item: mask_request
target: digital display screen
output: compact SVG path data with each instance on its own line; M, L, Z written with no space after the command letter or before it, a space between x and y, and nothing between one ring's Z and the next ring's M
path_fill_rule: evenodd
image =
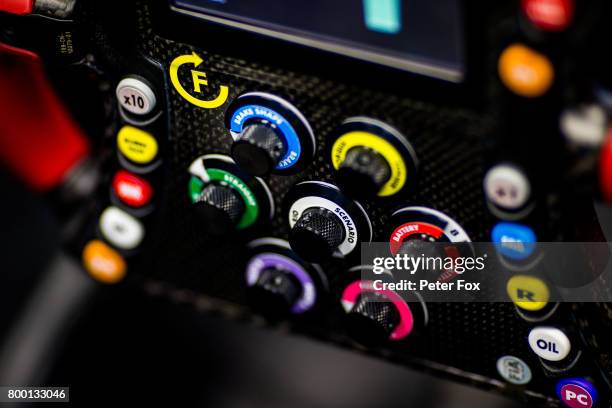
M463 79L465 67L463 23L460 0L253 0L172 0L175 10L214 22L273 37L433 77L455 82L459 82Z

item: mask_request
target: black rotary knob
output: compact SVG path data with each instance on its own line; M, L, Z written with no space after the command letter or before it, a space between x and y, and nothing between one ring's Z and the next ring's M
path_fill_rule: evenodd
M345 160L342 162L336 176L338 184L345 193L352 197L360 199L375 196L389 179L391 175L391 170L389 165L383 156L374 150L367 147L359 146L350 149L347 153Z
M233 144L231 152L232 156L238 165L250 174L257 176L262 176L267 174L273 170L285 153L286 149L283 142L273 127L267 122L263 121L248 125Z
M244 203L238 192L230 187L221 184L211 183L204 187L197 200L194 204L194 209L196 216L200 221L200 226L209 234L215 236L225 235L231 232L243 214L245 209Z
M289 236L290 243L293 250L306 260L316 262L331 256L344 239L345 235L344 228L340 219L330 211L324 208L314 207L305 210L292 229Z
M277 268L267 268L262 271L254 285L249 290L249 294L251 302L255 308L270 317L285 317L290 313L291 309L302 294L302 286L296 277L290 273Z
M423 234L423 235L404 241L398 251L399 254L403 255L407 255L412 258L423 257L426 259L444 259L446 256L444 243L436 241L433 237ZM443 262L437 263L433 262L433 266L434 270L440 272L443 270Z
M400 316L398 311L394 304L385 296L375 292L365 292L359 297L346 317L346 327L348 332L359 342L366 345L375 345L382 344L389 339L392 332L400 322Z

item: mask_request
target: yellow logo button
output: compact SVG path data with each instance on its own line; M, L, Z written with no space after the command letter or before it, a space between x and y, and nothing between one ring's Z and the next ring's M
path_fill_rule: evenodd
M126 271L126 264L123 258L117 252L101 241L97 240L91 240L85 247L82 255L84 267L94 279L103 283L112 284L119 282L125 277Z
M212 99L201 99L190 94L185 87L192 89L194 94L202 94L202 86L209 86L207 73L196 69L201 66L204 61L199 55L194 52L192 54L182 55L173 60L170 67L170 74L171 82L179 94L190 103L204 109L214 109L220 107L227 101L229 94L229 88L224 85L220 85L218 95ZM194 69L191 69L191 86L182 84L179 75L179 69L184 65L193 66Z
M498 62L498 67L499 75L503 83L512 91L520 96L532 98L543 95L552 85L554 78L554 69L549 59L545 56L526 46L518 44L514 44L505 49L501 55Z
M519 307L528 311L538 311L544 308L548 303L550 294L548 286L540 279L536 277L524 275L516 275L508 280L506 289L511 300Z
M156 156L158 152L158 145L156 140L150 133L131 126L124 126L119 132L117 138L117 145L122 154L132 161L139 164L146 164L152 161Z

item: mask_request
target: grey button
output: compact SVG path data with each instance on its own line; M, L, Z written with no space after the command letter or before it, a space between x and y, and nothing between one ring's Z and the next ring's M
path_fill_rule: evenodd
M496 365L499 374L507 381L513 384L521 385L529 383L532 377L531 369L524 361L517 357L509 355L499 358Z
M529 199L531 190L530 183L526 176L521 170L514 166L509 164L501 164L495 166L488 171L484 180L484 190L488 200L499 207L506 210L516 210L524 206Z
M119 103L122 108L133 114L140 115L145 115L149 113L155 108L156 102L155 94L153 91L147 84L140 80L135 78L125 78L118 83L116 90L116 95Z

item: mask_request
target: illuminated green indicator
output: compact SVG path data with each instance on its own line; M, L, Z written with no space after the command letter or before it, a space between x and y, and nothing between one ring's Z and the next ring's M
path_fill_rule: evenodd
M368 29L372 31L388 34L396 34L400 32L402 27L401 4L401 0L363 0L364 14L365 24Z

